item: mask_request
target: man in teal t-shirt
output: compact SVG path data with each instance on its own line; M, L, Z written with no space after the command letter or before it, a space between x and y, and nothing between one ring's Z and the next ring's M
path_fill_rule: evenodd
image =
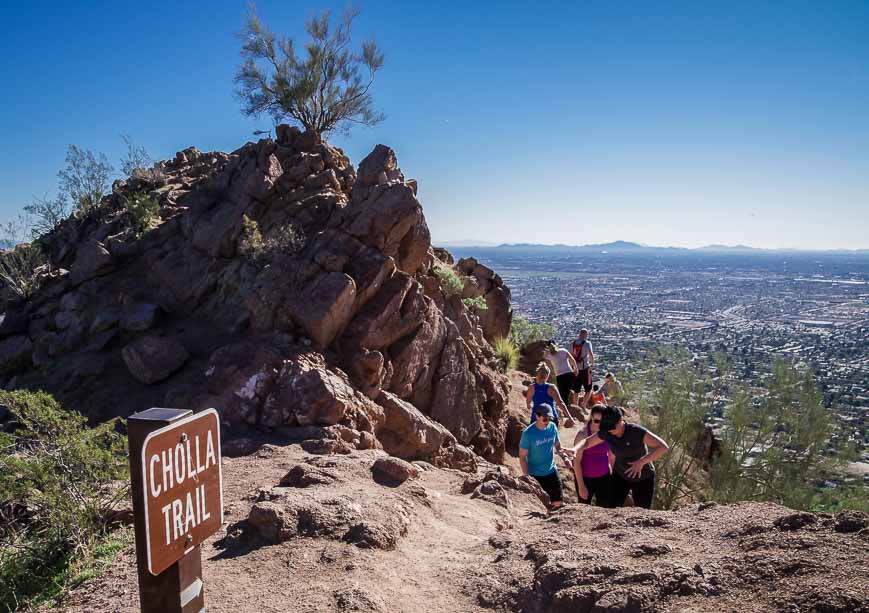
M540 404L534 407L535 421L523 431L519 446L519 457L523 475L529 475L535 478L550 497L552 510L562 507L563 491L560 476L556 467L554 450L562 451L557 429L552 420L553 416L551 407L546 404Z

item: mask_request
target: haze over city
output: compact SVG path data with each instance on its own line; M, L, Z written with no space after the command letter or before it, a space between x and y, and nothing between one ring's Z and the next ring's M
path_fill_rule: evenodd
M364 3L354 34L374 38L390 53L372 91L387 121L331 140L358 161L379 141L395 148L406 175L420 179L420 197L436 243L473 239L494 243L601 243L615 240L688 247L743 244L766 248L866 249L869 221L869 7L865 2L736 4L582 2L540 12L520 3L429 5L369 1ZM0 158L0 220L12 219L34 195L53 194L68 144L103 152L115 163L124 149L118 135L128 133L159 160L193 144L201 150L231 150L272 126L270 119L250 120L239 113L231 79L239 61L236 33L244 19L244 2L160 5L96 2L85 5L37 2L5 5L0 11L6 33L0 44L5 59L0 76L9 86L0 123L5 143ZM325 6L302 2L262 1L257 10L270 25L291 36L301 35L303 17Z

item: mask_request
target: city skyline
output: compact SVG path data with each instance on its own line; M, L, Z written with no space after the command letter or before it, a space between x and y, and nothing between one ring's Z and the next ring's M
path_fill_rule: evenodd
M867 249L869 207L869 5L858 2L712 6L673 2L619 4L591 2L534 12L515 2L491 7L462 4L416 5L366 1L355 27L356 41L374 36L386 54L386 65L372 87L376 106L388 119L376 127L328 137L357 163L379 142L394 148L405 175L419 179L419 197L435 240L444 243L471 238L491 243L588 244L619 240L678 247L744 244L767 249ZM186 146L231 152L273 125L269 118L249 119L241 115L232 80L237 65L245 2L223 2L162 7L103 2L84 6L39 2L0 8L9 33L0 44L5 58L0 77L16 89L4 102L0 125L7 142L0 155L0 222L13 218L33 196L53 195L68 144L105 153L116 166L124 150L119 135L127 132L156 159L167 159ZM343 3L280 2L257 2L259 15L276 31L304 42L303 19L321 8L343 9Z

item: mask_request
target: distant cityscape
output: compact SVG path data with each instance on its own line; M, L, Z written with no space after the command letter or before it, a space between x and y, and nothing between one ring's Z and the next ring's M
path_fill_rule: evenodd
M825 404L851 425L864 459L856 468L869 471L869 255L826 252L811 254L715 253L684 250L671 255L656 249L641 249L637 252L606 253L574 248L542 248L536 246L453 248L455 257L474 257L495 270L511 288L514 309L532 321L555 325L558 343L569 343L582 327L589 328L597 357L596 375L601 378L608 369L620 374L631 369L649 348L664 342L682 346L700 360L719 350L732 357L735 371L751 384L761 384L764 370L778 355L815 370Z

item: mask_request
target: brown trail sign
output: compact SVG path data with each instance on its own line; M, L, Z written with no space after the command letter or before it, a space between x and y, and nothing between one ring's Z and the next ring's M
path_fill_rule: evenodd
M154 408L130 416L128 423L131 471L141 609L145 612L197 613L204 609L199 544L222 526L223 510L219 418L216 410L212 409L194 414L188 410Z

